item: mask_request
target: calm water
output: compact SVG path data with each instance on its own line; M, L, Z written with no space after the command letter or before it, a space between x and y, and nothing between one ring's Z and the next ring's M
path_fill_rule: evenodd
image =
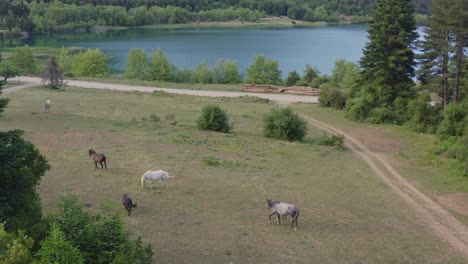
M195 67L198 63L205 61L212 66L220 58L236 60L243 72L251 64L255 55L261 53L278 61L284 75L291 70L302 72L307 63L318 68L322 73L330 74L336 59L343 58L352 61L358 61L362 54L362 49L365 45L367 33L365 25L340 25L309 28L283 28L203 29L134 29L111 31L104 33L78 34L47 37L35 37L31 39L3 43L4 46L16 45L26 43L32 46L47 46L62 47L77 46L89 48L101 48L111 58L110 65L116 71L125 71L128 53L131 48L143 48L149 52L161 48L172 63L180 68L187 67Z

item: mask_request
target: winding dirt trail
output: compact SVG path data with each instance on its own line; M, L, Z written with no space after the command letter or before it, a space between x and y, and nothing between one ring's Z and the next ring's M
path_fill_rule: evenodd
M363 144L349 134L341 130L323 122L310 117L304 116L310 124L333 134L340 134L345 136L346 140L345 144L352 151L362 158L370 167L374 171L375 175L388 185L399 197L405 201L422 223L431 228L434 233L449 244L454 249L459 252L468 260L468 227L459 221L448 211L412 185L401 175L380 155L370 150ZM124 91L140 91L144 92L163 91L170 93L189 95L216 97L236 97L248 95L272 100L277 102L281 105L286 105L290 103L297 102L314 103L318 102L318 98L310 96L303 96L230 92L191 90L122 85L82 81L67 81L67 85L89 88L117 90ZM9 88L4 90L5 94L40 84L40 79L32 77L19 77L14 79L26 83L15 87Z
M302 116L311 124L332 134L340 134L344 136L346 140L345 145L365 161L379 178L384 182L413 209L420 221L421 221L433 230L435 234L445 241L447 241L452 248L460 252L464 257L468 259L468 227L459 221L448 211L412 185L402 176L380 155L371 151L363 144L347 133L343 131L318 120L306 116Z

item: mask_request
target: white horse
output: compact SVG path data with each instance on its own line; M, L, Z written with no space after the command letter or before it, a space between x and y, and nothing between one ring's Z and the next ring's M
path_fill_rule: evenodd
M165 171L161 170L154 171L148 170L142 175L141 180L141 185L144 190L145 186L145 181L149 181L150 185L150 188L152 188L152 181L162 180L164 187L166 187L166 184L167 178L171 177L175 177L173 176L169 176L169 173Z
M49 100L47 100L44 106L44 111L49 111L51 107L51 101Z

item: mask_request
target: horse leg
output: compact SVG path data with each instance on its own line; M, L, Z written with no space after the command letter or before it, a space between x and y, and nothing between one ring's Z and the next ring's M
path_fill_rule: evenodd
M98 169L97 164L96 160L95 162L94 160L95 165L95 169Z
M280 225L281 223L281 217L279 213L277 215L277 224Z
M106 160L103 161L105 169L106 171L107 169L107 167Z
M269 222L271 225L271 216L275 215L276 214L278 213L273 213L269 215Z
M131 216L131 206L129 206L128 211L128 216Z
M99 162L101 166L101 170L104 168L103 163L101 160L100 162Z
M162 179L164 189L165 188L167 188L166 184L166 180L164 179Z

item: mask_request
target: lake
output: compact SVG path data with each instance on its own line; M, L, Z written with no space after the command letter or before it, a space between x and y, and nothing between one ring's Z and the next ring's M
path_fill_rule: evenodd
M290 71L296 70L301 74L306 64L317 67L321 73L330 74L336 59L343 58L350 61L357 62L362 54L362 50L367 40L367 25L335 25L300 28L216 28L170 29L136 28L121 30L112 30L104 33L76 34L69 34L43 37L39 36L21 40L22 44L28 44L32 46L42 46L65 47L76 46L90 48L100 48L111 58L110 65L114 71L125 71L128 53L131 48L141 48L146 49L150 57L150 51L161 48L171 62L179 68L188 67L193 68L203 60L212 66L220 58L235 60L243 72L251 64L255 55L261 53L278 61L284 76ZM13 44L3 43L8 46Z

